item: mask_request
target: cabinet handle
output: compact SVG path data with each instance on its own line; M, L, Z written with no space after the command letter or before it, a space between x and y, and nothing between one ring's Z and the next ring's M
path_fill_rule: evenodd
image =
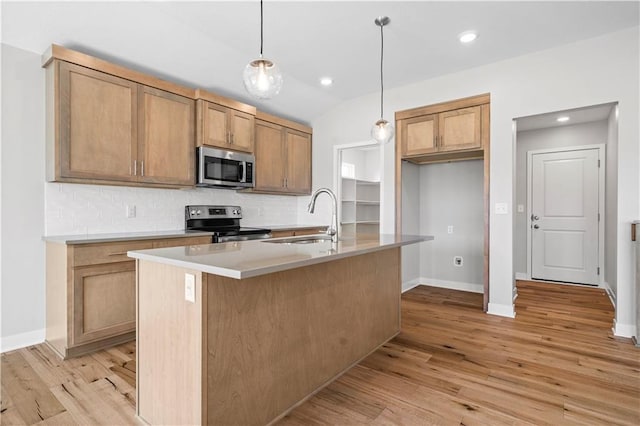
M231 144L231 132L229 131L227 131L227 143L230 144Z
M134 176L137 175L137 160L134 160L133 174Z
M144 161L141 161L141 176L144 177Z
M230 144L234 144L234 134L230 132Z

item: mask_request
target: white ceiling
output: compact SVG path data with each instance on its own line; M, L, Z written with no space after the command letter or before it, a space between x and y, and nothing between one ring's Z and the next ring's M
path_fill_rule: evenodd
M603 120L607 120L615 104L604 104L593 106L580 108L535 115L518 118L516 120L518 132L522 131L537 130L547 128L559 127ZM560 117L569 117L569 121L561 122L556 121Z
M278 63L286 79L281 94L269 101L256 102L245 91L240 78L244 65L259 54L259 0L250 1L164 2L2 2L2 42L41 54L52 42L78 50L185 85L202 88L252 104L263 110L309 123L324 112L347 99L378 92L380 32L373 22L378 15L388 15L392 21L385 29L385 88L390 88L600 35L639 24L639 2L588 1L554 2L496 2L306 1L290 2L266 0L264 5L265 35L264 55ZM456 35L467 30L478 30L479 38L470 45L460 45ZM333 77L335 84L329 88L321 87L317 79L326 75Z

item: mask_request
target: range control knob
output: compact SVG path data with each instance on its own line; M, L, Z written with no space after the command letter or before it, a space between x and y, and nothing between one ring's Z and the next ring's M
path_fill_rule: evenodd
M238 209L233 209L232 213L235 215L239 215L240 214L240 210Z
M200 215L201 214L201 210L197 210L196 213L196 215Z

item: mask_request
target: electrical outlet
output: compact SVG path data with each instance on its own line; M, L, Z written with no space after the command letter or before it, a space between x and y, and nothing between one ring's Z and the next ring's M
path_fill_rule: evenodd
M447 228L447 233L449 234L453 234L454 232L454 227L453 225L449 225Z
M508 207L507 203L496 203L495 206L495 214L508 214Z
M455 256L454 259L454 266L461 267L463 266L463 257L461 256Z
M195 275L187 273L185 273L185 300L189 302L195 303Z
M126 208L126 217L129 218L135 218L136 216L136 206L134 205L127 205Z

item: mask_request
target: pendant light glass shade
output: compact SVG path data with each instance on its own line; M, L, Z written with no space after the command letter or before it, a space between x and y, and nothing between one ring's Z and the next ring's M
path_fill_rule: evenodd
M371 133L372 138L380 144L385 144L389 142L394 135L394 126L390 123L384 119L380 119L372 126Z
M261 57L248 63L243 72L243 79L244 85L249 94L259 99L269 99L278 94L282 88L283 82L283 77L277 65L273 62L267 59Z
M263 57L263 4L262 0L260 2L260 54L259 58L249 62L245 68L243 74L243 81L245 88L249 94L258 99L269 99L278 94L282 88L283 82L283 77L278 67L274 62Z
M394 126L383 118L384 87L383 70L384 45L383 28L385 25L389 24L390 20L387 16L382 16L375 19L375 24L380 27L381 35L380 75L381 94L380 101L380 119L375 122L371 130L371 136L377 143L382 145L387 143L394 137Z

